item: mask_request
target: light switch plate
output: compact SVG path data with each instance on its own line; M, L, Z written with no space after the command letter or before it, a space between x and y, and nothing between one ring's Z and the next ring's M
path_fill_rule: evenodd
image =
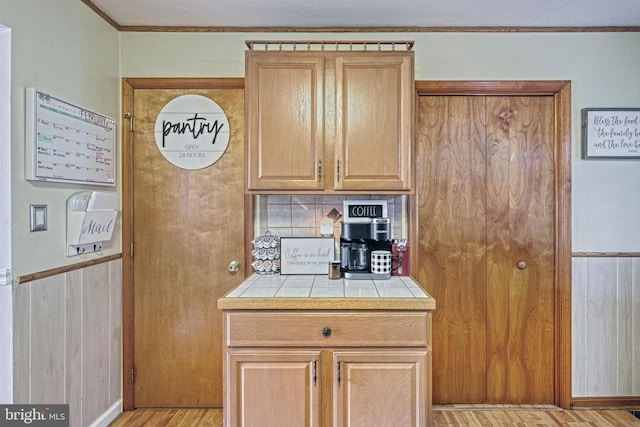
M47 205L30 205L30 232L39 231L47 231Z

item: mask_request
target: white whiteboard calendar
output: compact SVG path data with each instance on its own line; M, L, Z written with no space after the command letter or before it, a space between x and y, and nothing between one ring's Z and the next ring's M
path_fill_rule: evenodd
M96 185L115 185L116 163L116 121L112 118L62 100L54 96L28 87L26 103L26 180L69 182Z

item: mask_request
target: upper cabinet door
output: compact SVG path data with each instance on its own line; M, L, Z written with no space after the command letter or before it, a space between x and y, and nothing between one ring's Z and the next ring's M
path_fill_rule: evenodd
M324 148L324 58L322 54L303 52L246 51L245 102L248 146L247 153L247 189L252 190L318 190L324 187L322 176Z
M414 51L319 51L250 51L246 53L245 97L247 140L247 189L252 192L303 191L309 193L361 193L370 192L399 193L412 191L412 137L414 101Z
M404 52L383 52L344 54L336 58L335 75L336 96L335 105L335 161L337 170L334 180L334 190L375 190L407 191L412 189L412 147L413 111L415 98L413 52Z

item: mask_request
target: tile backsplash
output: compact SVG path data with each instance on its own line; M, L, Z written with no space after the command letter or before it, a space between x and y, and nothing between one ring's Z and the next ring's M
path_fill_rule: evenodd
M267 231L282 237L320 237L320 220L332 219L333 223L333 236L337 239L340 235L340 222L343 216L343 200L387 200L387 214L391 221L391 238L406 238L406 196L368 196L364 195L350 196L294 195L261 195L257 197L256 235L264 235Z

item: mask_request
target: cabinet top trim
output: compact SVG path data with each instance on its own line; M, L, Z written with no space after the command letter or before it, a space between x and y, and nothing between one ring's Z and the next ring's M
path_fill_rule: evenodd
M303 51L364 51L370 52L379 51L411 51L415 41L398 40L394 41L384 40L362 41L364 40L332 40L328 41L316 40L246 40L245 42L249 50L272 50L281 51L283 50L292 51L298 50Z

